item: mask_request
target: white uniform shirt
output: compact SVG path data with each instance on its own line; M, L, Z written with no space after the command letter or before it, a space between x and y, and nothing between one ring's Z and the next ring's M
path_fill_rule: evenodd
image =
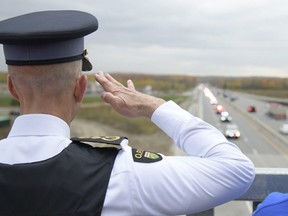
M217 129L197 118L170 101L160 106L153 114L151 120L169 136L173 139L177 146L190 156L164 156L161 161L150 163L133 162L132 149L128 145L128 139L121 142L122 149L117 156L111 175L105 199L102 215L107 216L154 215L170 215L189 214L209 209L238 197L248 189L254 178L254 167L251 161L233 144L227 141L225 137ZM47 115L34 114L19 116L15 121L7 139L0 140L0 162L8 164L23 163L45 160L56 155L71 143L69 139L70 133L68 125L59 118Z

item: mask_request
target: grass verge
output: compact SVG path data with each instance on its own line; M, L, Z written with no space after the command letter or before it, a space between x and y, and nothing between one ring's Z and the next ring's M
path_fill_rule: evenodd
M91 121L95 121L99 123L111 126L114 128L123 130L127 131L131 133L152 134L158 130L158 127L153 124L149 119L143 118L128 118L121 115L115 111L108 105L101 103L100 105L100 103L95 107L83 107L77 115L77 118L79 118Z

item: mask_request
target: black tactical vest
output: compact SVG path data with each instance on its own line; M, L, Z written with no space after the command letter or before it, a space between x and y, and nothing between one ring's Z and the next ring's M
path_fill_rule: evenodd
M117 148L94 148L89 145L78 143L71 144L59 154L47 160L39 162L12 165L0 164L0 216L81 216L92 216L101 215L102 210L111 172L118 150Z

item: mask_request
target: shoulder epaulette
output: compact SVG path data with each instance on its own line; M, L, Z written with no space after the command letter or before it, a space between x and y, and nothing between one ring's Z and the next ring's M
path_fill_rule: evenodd
M100 143L104 144L119 145L123 141L121 140L127 139L127 137L113 136L93 136L91 137L75 137L69 138L74 142L85 142Z

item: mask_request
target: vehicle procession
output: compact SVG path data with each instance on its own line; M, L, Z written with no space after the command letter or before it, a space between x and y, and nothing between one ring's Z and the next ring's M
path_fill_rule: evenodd
M232 118L227 110L223 105L219 104L217 99L209 88L205 87L207 88L204 88L204 92L205 96L209 99L209 102L212 106L215 111L216 114L220 116L219 118L221 122L226 123L223 133L228 139L236 139L240 138L240 131L237 125L237 124L232 123Z
M231 139L239 139L241 135L241 133L236 121L234 121L230 113L225 106L218 101L215 95L207 86L203 90L204 94L208 99L210 104L211 104L214 111L219 117L219 122L221 122L223 129L222 131L226 138ZM283 120L285 121L287 119L286 108L279 103L267 103L267 113L266 111L267 116L271 117L271 119L278 120ZM246 104L246 110L242 110L248 114L246 115L252 114L258 112L258 107L254 104ZM288 124L284 122L278 129L279 133L286 135L288 134ZM230 101L230 102L234 102L238 98L234 96L231 96ZM219 93L219 90L218 93L219 94L225 98L227 98L228 97L226 93Z
M250 192L247 196L248 200L252 200L252 196L259 196L260 191L264 194L268 191L285 191L286 180L283 181L283 185L275 180L270 181L272 177L279 178L276 173L281 169L282 174L287 170L288 162L288 117L288 102L286 98L271 97L262 95L258 95L242 91L235 91L225 88L219 88L208 84L204 84L199 88L203 94L199 95L200 104L199 108L201 111L198 116L211 124L215 127L219 129L226 138L238 146L253 162L260 174L257 177L257 188L252 187ZM247 215L251 214L251 208L249 211L249 202L233 202L215 209L216 214L223 215L222 213L232 209L236 212L246 212L242 215ZM274 186L278 189L273 188Z

